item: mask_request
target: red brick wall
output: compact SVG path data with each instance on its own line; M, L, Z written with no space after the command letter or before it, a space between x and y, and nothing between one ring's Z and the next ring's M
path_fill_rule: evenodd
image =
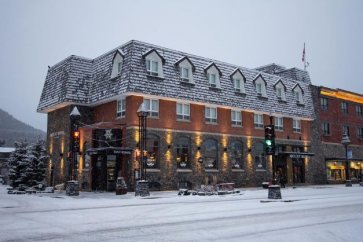
M328 110L321 109L319 104L320 119L321 123L326 122L330 124L330 135L326 136L322 135L322 141L329 142L337 143L341 143L343 132L343 125L349 125L350 139L352 144L363 145L363 141L357 138L357 127L363 127L363 117L359 117L356 113L355 109L357 105L363 105L331 97L323 96L328 99ZM341 109L341 102L348 102L348 114L343 113Z
M205 106L201 105L191 104L191 121L177 121L176 116L176 101L163 100L159 99L159 118L147 118L147 127L166 129L170 129L205 132L229 134L252 136L264 136L264 129L258 129L254 128L254 116L253 112L242 112L242 117L243 127L232 127L231 122L231 110L226 108L218 108L217 120L217 124L206 124L204 120L204 112ZM310 128L311 121L301 121L301 133L294 133L292 127L292 118L284 118L284 131L276 131L277 138L286 139L296 139L309 140L311 139ZM137 111L144 98L137 96L129 96L126 100L126 116L122 121L128 126L138 126L138 121ZM115 121L116 117L116 100L108 103L100 105L94 109L95 118L95 122L106 121ZM270 123L268 115L264 115L264 123L269 124Z

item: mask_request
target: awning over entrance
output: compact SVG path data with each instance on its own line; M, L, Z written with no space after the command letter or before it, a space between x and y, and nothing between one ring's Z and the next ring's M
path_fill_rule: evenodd
M114 155L118 154L131 155L133 149L126 147L102 147L98 148L90 148L86 150L86 153L89 155L96 155L111 154L109 155L116 154Z
M314 153L308 152L292 152L282 151L277 154L279 155L287 155L291 158L305 158L310 157L315 155Z

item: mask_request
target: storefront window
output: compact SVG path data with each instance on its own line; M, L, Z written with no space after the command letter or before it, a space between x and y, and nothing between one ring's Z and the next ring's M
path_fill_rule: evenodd
M147 150L146 159L146 167L149 168L158 168L159 166L159 137L151 134L152 135L148 135L146 141L146 152Z
M327 179L331 181L341 181L345 180L345 168L343 162L339 161L334 161L332 162L327 162Z
M236 141L231 143L229 151L230 160L232 164L232 168L237 169L243 169L243 144L240 142Z
M255 154L254 161L255 169L258 170L266 170L266 164L267 166L266 158L264 152L264 147L263 143L256 143L255 146Z
M205 141L203 145L202 155L204 159L204 165L205 169L218 169L218 145L217 141L210 139L209 139Z
M182 137L178 139L176 143L176 157L177 167L180 168L189 168L191 167L190 160L190 140L186 137Z

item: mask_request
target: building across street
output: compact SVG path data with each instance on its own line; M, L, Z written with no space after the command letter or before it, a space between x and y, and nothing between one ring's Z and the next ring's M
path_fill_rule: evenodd
M52 185L74 179L78 180L82 190L114 191L117 177L122 176L132 191L136 180L147 179L153 187L162 190L182 188L194 188L204 184L231 182L238 186L259 186L265 181L270 181L276 176L284 178L288 185L311 184L321 184L329 182L343 182L346 178L343 171L344 147L341 143L343 132L348 130L351 140L349 146L351 176L358 181L362 166L362 133L363 125L362 110L363 96L345 91L313 86L307 71L273 64L251 69L138 41L133 40L94 59L89 59L73 55L49 68L37 111L48 115L47 140L49 156L48 182ZM266 154L265 127L274 124L274 154ZM339 113L342 103L347 103L348 114ZM327 136L325 123L329 123L332 134ZM329 103L328 110L322 109L325 98Z

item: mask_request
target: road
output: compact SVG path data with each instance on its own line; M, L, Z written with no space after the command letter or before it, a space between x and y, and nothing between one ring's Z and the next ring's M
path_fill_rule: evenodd
M208 197L190 196L178 197L175 192L154 192L150 198L135 198L132 193L122 197L107 193L101 194L85 193L78 197L68 197L63 194L43 195L6 195L4 189L0 191L0 241L7 241L350 241L363 241L362 231L363 225L363 187L356 186L349 188L342 186L323 186L291 188L282 189L283 200L267 200L267 190L257 189L251 189L243 190L241 195L212 196Z

